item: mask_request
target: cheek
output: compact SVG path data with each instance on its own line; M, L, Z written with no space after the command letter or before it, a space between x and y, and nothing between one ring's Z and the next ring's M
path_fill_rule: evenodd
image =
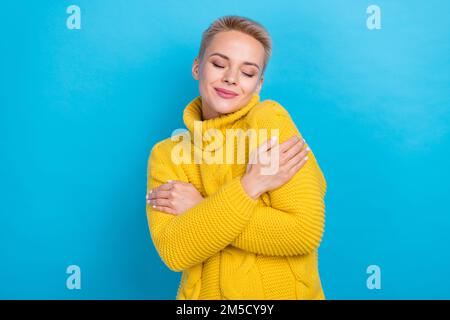
M222 76L222 70L217 68L212 68L214 67L207 65L203 70L203 75L202 73L203 78L206 82L210 82L220 80Z
M256 87L258 82L257 79L259 77L255 76L252 78L242 78L241 83L241 87L244 92L249 93L254 91Z

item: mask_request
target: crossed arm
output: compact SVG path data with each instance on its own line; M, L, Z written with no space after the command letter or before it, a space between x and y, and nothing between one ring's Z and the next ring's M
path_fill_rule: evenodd
M266 205L248 196L243 188L239 176L223 185L216 193L205 198L199 203L179 216L175 216L156 210L149 204L146 209L152 239L159 254L168 267L174 271L181 271L202 262L229 245L258 254L277 256L287 256L311 253L319 246L323 234L325 209L324 200L327 184L311 150L308 162L286 183L277 189L267 192L271 205ZM149 158L148 189L156 188L170 179L184 180L178 170L167 163L167 158L156 145ZM279 142L283 142L299 132L287 113L282 115L279 120L265 125L279 127L282 120L284 125L280 131Z

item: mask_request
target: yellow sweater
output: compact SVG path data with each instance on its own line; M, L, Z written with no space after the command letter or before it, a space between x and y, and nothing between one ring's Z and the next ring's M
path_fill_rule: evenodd
M147 191L171 180L177 180L192 183L205 198L199 204L178 216L158 211L148 204L146 210L152 240L162 260L171 270L182 273L176 299L325 299L319 275L317 250L321 241L324 228L326 181L312 151L308 155L309 159L290 181L277 189L263 194L259 199L255 200L248 196L241 185L240 178L245 172L249 153L246 147L245 163L206 163L206 161L176 164L171 159L172 148L180 142L168 138L155 144L149 157ZM226 129L268 129L270 138L270 129L279 129L279 143L283 142L299 132L287 111L278 103L272 100L260 101L260 96L255 93L249 103L237 111L212 119L202 121L200 95L192 100L184 110L183 120L190 134L191 156L207 147L208 143L198 144L194 137L194 121L201 121L203 133L212 128L220 130L226 136ZM218 150L225 145L217 144L212 150ZM257 142L259 146L265 139Z

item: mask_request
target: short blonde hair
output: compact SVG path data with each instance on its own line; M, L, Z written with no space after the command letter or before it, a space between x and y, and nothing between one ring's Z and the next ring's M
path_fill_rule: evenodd
M206 49L216 34L220 32L233 30L242 32L253 37L261 43L264 48L265 52L261 75L263 75L272 53L272 40L267 30L259 23L251 19L245 17L233 15L227 15L229 16L224 16L214 21L203 33L198 57L200 61L202 60Z

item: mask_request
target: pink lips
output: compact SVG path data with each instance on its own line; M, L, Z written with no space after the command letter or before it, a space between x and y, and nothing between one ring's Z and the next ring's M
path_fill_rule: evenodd
M215 89L219 96L223 97L221 98L230 99L235 97L239 94L234 93L234 92L219 88L215 88Z

